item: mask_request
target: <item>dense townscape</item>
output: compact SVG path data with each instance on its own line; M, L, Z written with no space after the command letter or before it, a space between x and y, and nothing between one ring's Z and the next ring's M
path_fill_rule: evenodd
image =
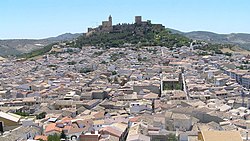
M248 140L248 131L250 127L250 101L249 97L250 79L250 56L237 53L225 54L211 51L207 52L201 49L208 43L199 43L193 41L187 46L176 47L154 46L138 46L131 44L126 44L121 47L114 47L104 48L97 46L84 46L80 48L69 47L65 42L57 43L47 54L29 59L16 59L0 58L0 128L2 133L0 141L15 141L30 140L55 141L59 140L80 141L175 141L239 141ZM113 22L104 21L104 25L94 29L89 29L89 34L102 31L110 32ZM135 19L140 22L140 16Z

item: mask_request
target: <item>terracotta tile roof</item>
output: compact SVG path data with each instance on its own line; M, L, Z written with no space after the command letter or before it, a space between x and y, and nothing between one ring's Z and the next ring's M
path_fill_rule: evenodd
M102 128L98 131L102 134L107 134L107 133L111 135L116 137L120 137L122 135L122 131L118 130L115 128L111 126L107 126L107 127Z
M104 115L105 111L101 111L99 112L98 112L94 114L93 115L95 119L101 119L105 117Z
M134 117L129 119L130 122L140 122L141 118L140 116L138 117Z
M85 131L85 129L81 128L72 128L68 130L68 134L78 133L81 132Z
M45 133L47 133L53 131L61 132L63 130L61 128L57 127L56 128L56 123L50 123L52 124L48 124L45 129Z
M66 126L64 126L63 130L69 130L74 127L68 125Z
M40 140L47 141L47 136L43 135L37 135L37 137L36 135L34 139L37 140L42 139Z

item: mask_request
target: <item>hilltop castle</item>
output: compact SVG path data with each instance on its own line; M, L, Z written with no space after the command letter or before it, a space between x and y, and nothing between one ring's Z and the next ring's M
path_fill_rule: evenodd
M166 28L161 24L151 24L151 22L150 20L144 21L142 21L142 16L135 16L135 23L133 24L126 24L128 23L122 24L112 25L112 18L111 14L108 18L108 21L102 21L102 25L99 26L95 28L88 28L88 31L87 36L92 34L95 33L102 33L117 32L121 32L125 30L130 31L134 31L138 34L144 34L140 32L144 32L143 31L148 29L155 30L162 30Z
M96 31L103 32L111 32L113 30L112 21L112 16L110 15L108 19L108 21L102 21L102 25L98 26L100 27L94 28L88 28L88 33L91 33Z

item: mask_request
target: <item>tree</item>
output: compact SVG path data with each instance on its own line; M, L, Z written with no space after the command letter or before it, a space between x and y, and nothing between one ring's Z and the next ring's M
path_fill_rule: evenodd
M45 112L43 112L38 115L36 115L36 119L41 119L45 118L45 117L47 113Z
M26 117L27 116L29 116L29 113L23 112L16 112L15 114Z
M60 136L61 139L66 139L66 135L63 129Z
M116 75L118 73L116 71L112 71L112 75Z
M168 141L178 141L178 138L173 134L169 134L167 138L168 138Z
M60 136L57 134L53 134L55 135L49 135L48 137L48 141L60 141Z

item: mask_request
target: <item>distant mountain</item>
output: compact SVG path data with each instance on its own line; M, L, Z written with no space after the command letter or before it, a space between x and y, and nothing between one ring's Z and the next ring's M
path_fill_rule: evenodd
M0 40L0 56L15 55L21 54L23 53L27 53L37 49L43 48L43 47L48 45L49 44L60 41L72 40L75 39L81 35L80 33L73 34L69 33L65 33L56 37L52 37L43 39L16 39Z
M216 43L224 43L228 42L228 38L227 40L226 35L213 33L212 32L200 31L196 31L192 32L182 34L190 38L198 40L203 40Z
M176 30L172 29L168 29L173 33L176 33L181 34L185 36L194 40L202 40L213 43L220 43L233 44L238 45L243 48L249 50L250 48L250 34L240 33L223 34L219 34L211 32L203 31L183 32Z
M184 32L181 32L181 31L169 28L165 28L170 31L172 32L170 33L179 34L184 34Z
M75 39L81 35L83 34L79 33L75 33L75 34L70 33L66 33L61 35L60 35L56 37L51 37L46 39L48 40L57 41L63 41Z

